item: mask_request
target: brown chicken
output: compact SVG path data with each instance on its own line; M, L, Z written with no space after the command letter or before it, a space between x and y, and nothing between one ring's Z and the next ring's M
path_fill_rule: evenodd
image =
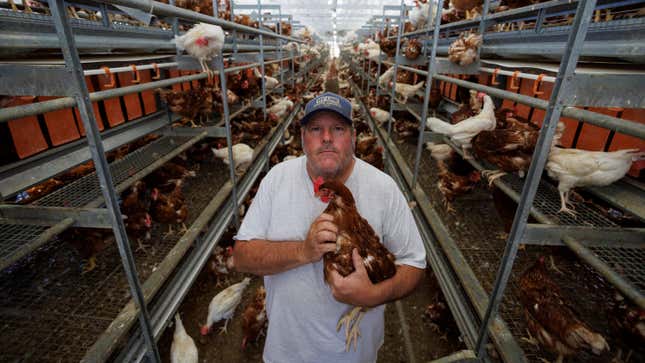
M454 41L450 46L448 50L448 57L451 62L458 64L461 66L466 66L473 63L477 60L477 56L478 49L482 42L482 37L477 34L472 34L466 35L462 33L457 40Z
M410 60L414 60L417 59L421 52L422 48L422 47L418 39L414 38L407 42L404 52L405 57Z
M144 181L138 180L129 190L129 191L122 196L121 213L125 216L131 215L140 212L148 210L149 206L149 200L146 195L146 185Z
M151 239L152 220L150 214L146 211L138 211L140 212L133 213L126 216L124 214L124 224L127 232L129 236L137 241L138 247L136 251L142 250L146 251L143 241L147 241Z
M538 343L548 350L558 355L557 362L562 362L565 357L572 356L582 349L587 349L598 355L609 350L609 346L602 335L593 331L589 326L579 319L575 311L561 295L559 286L551 279L545 265L545 259L543 255L536 263L524 272L520 278L519 285L519 297L524 309L527 322L528 330L531 335L527 341L537 345Z
M256 291L255 295L249 306L247 306L242 315L242 330L243 334L242 349L246 348L248 342L253 342L257 341L258 337L263 334L268 323L265 304L266 292L263 286L260 286Z
M187 228L184 223L188 215L188 211L182 191L182 180L176 180L174 189L169 194L162 194L157 188L153 188L151 195L152 200L151 211L152 218L156 221L168 224L168 231L165 235L170 235L174 233L172 225L177 224L181 224L184 232Z
M202 109L202 104L204 103L205 95L203 92L198 92L192 89L185 91L175 91L163 89L156 89L159 95L161 100L166 103L170 111L171 111L183 117L178 124L183 125L190 123L191 126L196 127L195 119Z
M472 141L472 148L473 152L478 158L487 161L502 170L488 170L482 173L489 181L489 185L493 184L494 180L510 172L518 172L519 176L523 177L531 162L533 153L539 134L539 129L535 126L526 122L522 122L515 118L512 111L508 111L505 119L498 119L503 128L497 128L493 130L480 132Z
M216 287L222 286L222 283L227 284L229 283L227 277L233 267L232 252L232 247L228 247L224 248L218 245L214 248L210 258L207 264L209 270L215 279Z
M466 12L466 19L471 19L477 16L481 11L481 7L483 3L483 0L450 0L450 4L452 8L453 8L459 12Z
M324 212L333 216L333 222L338 228L338 236L336 240L336 251L326 253L323 258L324 262L324 271L325 281L329 280L331 271L335 269L341 276L346 276L354 272L352 253L355 248L362 258L371 282L375 284L390 278L396 274L395 257L380 241L373 229L365 219L359 214L351 191L340 182L333 180L324 182L319 178L314 185L316 195L321 197L321 200L330 202ZM359 306L354 308L340 319L337 325L338 330L344 325L346 329L346 349L348 352L353 340L355 349L360 334L359 323L367 309Z
M98 253L114 242L115 238L112 230L106 229L78 228L71 228L62 233L60 237L68 242L76 249L83 260L85 261L83 265L83 273L89 272L95 269L97 265L96 261Z
M195 177L196 173L191 170L174 162L167 162L159 168L152 173L146 176L145 180L152 186L159 186L167 183L173 180L183 179L187 177Z
M633 349L641 353L645 353L643 347L645 347L645 310L640 308L630 301L626 299L616 291L614 299L609 315L609 324L619 343L625 346L629 351L627 357L631 356Z
M32 187L28 189L24 192L19 195L19 199L16 200L20 204L25 204L30 203L58 189L64 185L64 183L54 178L53 178Z
M444 144L436 145L432 143L428 143L427 148L431 153L432 158L436 160L439 169L437 187L444 197L444 204L449 212L453 212L452 203L456 197L460 196L472 190L480 179L480 173L475 169L449 146Z
M87 162L79 165L57 176L55 178L65 183L72 182L84 176L93 172L94 170L94 164L92 160Z

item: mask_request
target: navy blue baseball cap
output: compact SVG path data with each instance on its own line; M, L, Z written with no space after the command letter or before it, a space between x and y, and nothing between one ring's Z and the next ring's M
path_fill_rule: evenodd
M305 108L305 116L300 120L300 124L304 126L316 114L322 111L328 111L336 113L351 126L352 124L352 106L350 101L343 97L335 93L329 92L325 92L308 102Z

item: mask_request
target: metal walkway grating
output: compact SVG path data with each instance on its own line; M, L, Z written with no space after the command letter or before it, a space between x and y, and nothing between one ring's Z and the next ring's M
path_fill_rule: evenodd
M572 216L566 213L558 213L561 203L557 188L544 181L541 181L536 194L533 206L548 218L553 224L577 226L610 227L619 227L617 225L599 213L599 212L583 203L571 201L575 207L576 217ZM500 179L520 195L525 181L514 175L506 175Z
M183 143L190 139L189 137L163 137L143 147L138 149L125 157L110 164L110 169L112 176L114 185L118 185L130 177L151 164L162 156L169 153ZM97 175L93 172L36 201L34 205L48 206L81 207L102 196Z

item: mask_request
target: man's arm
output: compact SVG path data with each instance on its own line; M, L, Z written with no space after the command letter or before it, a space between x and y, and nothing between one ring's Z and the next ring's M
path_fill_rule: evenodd
M280 273L308 263L319 261L326 252L335 251L336 243L330 242L336 240L338 230L331 215L323 213L312 223L305 241L273 241L261 240L239 241L235 246L233 255L234 267L237 271L249 273L262 276Z
M424 270L407 265L398 265L396 274L391 278L376 284L372 283L363 264L361 257L355 249L352 255L355 271L343 278L336 270L331 272L330 285L334 298L340 302L356 306L373 307L400 299L411 293L421 280L423 276Z
M238 241L235 245L233 256L235 270L241 272L249 273L261 276L275 274L295 268L307 263L302 252L303 246L303 241L283 241L279 242L263 240L252 240L250 241Z

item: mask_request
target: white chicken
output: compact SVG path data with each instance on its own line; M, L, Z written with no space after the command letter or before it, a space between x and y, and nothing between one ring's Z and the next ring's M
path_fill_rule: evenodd
M265 75L265 86L267 90L270 90L276 87L279 83L279 82L276 78ZM257 78L261 79L263 75L259 72L257 68L254 68L254 74Z
M355 98L349 98L352 107L352 111L355 112L359 112L361 108L360 109L360 104L357 102Z
M180 317L179 312L175 316L175 329L171 346L171 363L198 363L198 351L193 339L186 332Z
M414 85L407 84L405 83L397 82L395 86L395 93L401 97L398 101L403 104L407 103L408 98L412 96L420 90L423 85L424 85L425 81L422 81ZM392 86L392 82L390 82L390 87Z
M432 142L425 142L425 148L431 152L431 157L437 161L444 161L448 158L453 154L453 148L446 144L436 144Z
M384 88L389 84L393 77L394 71L394 67L391 67L379 77L378 80L379 85Z
M555 147L564 131L564 123L559 123L546 166L547 171L549 176L559 181L558 186L561 202L561 208L558 212L564 212L574 215L574 211L568 207L570 190L575 187L586 186L606 186L615 182L625 176L634 161L645 159L645 152L634 149L628 149L609 152L592 151Z
M181 51L185 50L190 55L198 59L203 71L208 73L210 79L214 73L208 68L207 61L211 59L219 53L220 53L224 46L225 38L224 32L220 26L203 23L197 24L182 36L175 36L175 42L177 49Z
M232 146L233 159L236 171L240 171L244 168L251 164L254 150L248 145L243 143L239 143ZM223 147L219 149L212 148L212 150L215 156L216 157L221 159L227 166L229 163L228 146Z
M429 1L425 3L421 3L417 0L414 0L415 6L410 12L409 15L410 21L414 26L416 30L422 29L428 22L428 14L430 3ZM433 3L432 12L430 15L430 22L433 23L435 15L436 9L436 4Z
M478 134L483 131L487 131L494 130L496 126L496 121L494 111L494 105L492 99L486 94L479 92L477 97L483 100L484 104L481 112L477 115L466 119L456 124L447 123L437 118L433 117L428 118L426 124L432 131L449 136L457 145L461 146L464 153L464 158L468 159L472 158L467 150L472 146L470 141Z
M375 121L380 125L389 120L390 115L389 112L375 107L371 107L373 108L370 108L370 114ZM394 118L392 118L392 122L394 122Z
M243 292L250 282L250 278L245 278L239 283L232 285L218 293L212 300L209 305L208 314L205 325L202 326L201 331L201 335L207 335L210 331L213 324L222 320L225 320L225 324L220 333L226 333L228 322L232 317L236 308L241 301Z
M294 107L294 102L289 99L285 97L285 98L279 100L275 104L268 108L269 118L275 121L277 121L281 119L289 113Z

